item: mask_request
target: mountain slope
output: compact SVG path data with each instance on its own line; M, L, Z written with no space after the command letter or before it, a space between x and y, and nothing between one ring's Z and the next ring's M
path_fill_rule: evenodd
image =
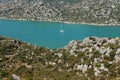
M120 0L86 0L64 0L66 1L62 0L30 0L26 1L26 0L21 2L21 3L17 0L19 2L14 2L15 5L14 6L12 5L7 5L8 3L2 3L1 4L0 16L1 18L18 19L35 20L39 20L56 21L63 21L79 23L89 23L100 24L115 25L119 25L120 23ZM1 6L5 5L4 6L4 7ZM13 2L12 0L11 3Z
M31 45L20 41L4 37L0 37L0 63L1 61L0 68L0 79L21 80L68 80L119 80L120 78L120 38L106 38L90 37L86 38L82 41L72 41L67 45L63 48L52 50L47 49L45 48L34 46Z

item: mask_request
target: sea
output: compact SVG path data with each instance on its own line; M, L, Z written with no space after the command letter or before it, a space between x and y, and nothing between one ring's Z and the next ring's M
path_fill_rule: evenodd
M50 49L62 48L63 47L69 43L69 41L74 40L82 40L87 37L93 36L102 37L109 37L113 38L116 37L120 37L120 26L97 26L93 25L79 24L70 24L58 22L54 22L40 21L28 21L12 20L2 20L1 18L0 23L0 36L8 36L6 37L17 39L25 42L30 43L37 46L46 47Z

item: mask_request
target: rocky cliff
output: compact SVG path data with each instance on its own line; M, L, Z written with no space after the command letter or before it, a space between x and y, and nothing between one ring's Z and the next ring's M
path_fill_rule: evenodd
M50 50L46 48L34 46L30 44L26 43L23 42L18 40L12 39L5 37L0 37L0 63L1 61L0 68L0 79L4 80L8 79L6 80L120 80L120 38L106 38L90 37L86 38L82 41L70 41L69 44L62 48L53 50Z

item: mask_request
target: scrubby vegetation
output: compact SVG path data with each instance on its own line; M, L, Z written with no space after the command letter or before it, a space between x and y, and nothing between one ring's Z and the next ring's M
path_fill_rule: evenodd
M37 20L54 21L72 22L79 23L86 23L91 24L89 23L97 24L115 25L119 25L120 23L120 0L51 0L53 1L49 0L8 0L6 1L0 0L0 15L1 19L5 18L10 19L18 19L33 20Z
M18 40L12 39L5 37L0 37L0 79L5 80L120 80L120 38L106 38L90 37L86 38L82 41L72 41L67 45L63 48L52 50L46 49L48 48L34 46L30 44L26 43L23 42Z

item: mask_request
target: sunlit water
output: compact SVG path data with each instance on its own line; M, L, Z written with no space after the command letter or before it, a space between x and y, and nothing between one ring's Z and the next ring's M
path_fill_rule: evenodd
M12 38L19 39L26 42L36 45L51 48L49 49L53 49L63 47L67 44L68 44L69 41L74 40L81 40L85 38L86 37L90 36L107 37L120 37L120 26L101 26L103 27L97 26L88 25L78 24L69 24L53 22L49 22L27 21L10 20L0 20L0 36L6 36Z

